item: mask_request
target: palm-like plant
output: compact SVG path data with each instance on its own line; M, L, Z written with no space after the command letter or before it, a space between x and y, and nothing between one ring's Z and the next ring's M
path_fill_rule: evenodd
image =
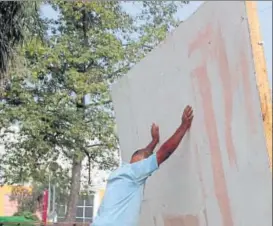
M43 37L43 34L46 30L45 25L39 15L39 6L44 1L38 0L40 1L0 1L0 100L4 98L3 94L7 86L8 80L9 82L8 73L9 63L15 54L15 50L19 43L28 38L35 36Z
M0 4L0 80L4 80L4 75L7 69L9 60L11 58L13 49L23 38L23 34L22 30L23 22L22 18L24 17L24 3L20 1L1 1Z

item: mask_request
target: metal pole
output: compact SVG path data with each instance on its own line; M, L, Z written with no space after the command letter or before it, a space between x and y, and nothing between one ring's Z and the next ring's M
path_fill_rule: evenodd
M50 179L51 181L50 174L49 172L49 178L48 193L48 208L47 213L50 214L51 202L51 186Z
M55 215L55 209L56 201L55 203L56 197L56 187L57 186L53 185L53 194L52 207L52 211Z

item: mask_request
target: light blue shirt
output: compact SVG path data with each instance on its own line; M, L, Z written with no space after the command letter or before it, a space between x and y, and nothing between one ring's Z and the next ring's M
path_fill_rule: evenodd
M138 224L141 206L143 198L144 185L147 179L158 167L157 159L155 153L146 159L130 164L125 164L120 167L110 175L107 185L103 200L99 209L96 217L94 221L91 225L94 226L137 226Z

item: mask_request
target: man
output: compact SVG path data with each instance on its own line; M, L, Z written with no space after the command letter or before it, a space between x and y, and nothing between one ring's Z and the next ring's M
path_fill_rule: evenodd
M140 213L144 187L146 180L164 161L168 159L171 154L175 151L185 134L191 125L193 117L193 112L191 107L187 106L184 110L182 117L182 122L176 131L159 149L154 155L153 151L159 141L159 129L154 123L151 130L152 140L147 147L136 151L131 158L130 164L125 164L112 173L109 177L105 194L101 205L99 209L98 214L93 223L92 226L137 226Z

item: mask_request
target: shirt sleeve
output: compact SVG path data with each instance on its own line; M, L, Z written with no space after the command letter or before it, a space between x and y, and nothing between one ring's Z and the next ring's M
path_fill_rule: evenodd
M145 159L131 164L131 168L133 173L133 178L136 182L141 184L145 182L148 177L156 170L158 169L158 164L157 160L156 153Z

